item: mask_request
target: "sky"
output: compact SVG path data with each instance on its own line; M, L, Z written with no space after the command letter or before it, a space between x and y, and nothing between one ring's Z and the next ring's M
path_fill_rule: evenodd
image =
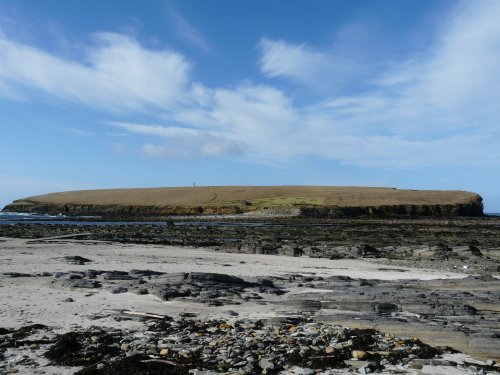
M23 197L65 190L129 187L242 185L310 185L383 186L412 189L445 189L474 191L484 198L485 212L500 212L500 0L376 0L243 0L121 1L1 0L0 11L0 206Z

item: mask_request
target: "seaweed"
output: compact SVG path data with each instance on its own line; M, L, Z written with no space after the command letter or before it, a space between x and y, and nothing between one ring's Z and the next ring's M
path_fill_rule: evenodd
M358 350L362 350L366 351L371 349L371 348L376 342L376 336L378 332L373 329L352 329L349 333L349 337L352 341L352 348Z
M141 355L136 355L134 356L122 358L116 361L104 364L103 368L97 368L97 366L88 367L77 372L76 375L185 375L189 374L190 367L171 364L164 361L151 361L147 356Z
M99 336L95 343L91 341L92 334L87 332L69 332L56 337L54 345L44 354L46 358L50 359L54 364L68 366L89 366L97 363L105 359L118 355L120 352L119 346L115 345L115 339L111 336L106 334Z

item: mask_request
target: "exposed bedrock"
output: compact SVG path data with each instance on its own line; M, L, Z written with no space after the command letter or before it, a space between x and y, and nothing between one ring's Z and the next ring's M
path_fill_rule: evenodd
M174 205L170 206L121 205L109 204L75 204L69 203L61 204L57 204L35 201L27 199L16 201L6 206L2 211L9 212L42 213L52 214L87 215L123 216L136 215L144 216L145 215L198 215L229 214L239 214L244 212L240 207L235 205L211 207Z
M471 355L476 358L485 360L492 358L498 361L500 357L497 349L500 344L500 332L499 328L500 310L496 302L500 296L500 280L492 277L469 277L457 280L433 280L429 281L409 280L390 281L353 279L346 277L334 277L323 280L309 277L309 282L304 283L305 292L291 295L282 304L314 316L315 320L345 325L354 328L372 328L390 334L416 337L433 346L448 346Z
M4 212L17 212L36 213L82 215L107 215L117 216L140 215L211 215L240 214L253 211L237 205L209 206L157 206L123 205L75 204L68 203L64 204L55 204L26 200L19 200L5 207ZM320 207L314 206L301 206L292 214L310 218L318 218L383 217L452 217L465 216L474 217L483 216L483 204L479 195L476 201L465 203L448 204L416 205L412 204L404 205L356 206L351 207L329 206ZM258 211L264 216L269 212L281 216L291 210L279 209L272 207Z
M469 216L474 217L479 216L483 216L483 208L482 199L478 196L477 200L468 203L446 204L418 205L411 204L391 205L370 206L348 207L301 207L301 214L306 217L401 217L446 217Z
M414 337L432 346L452 348L482 360L500 360L498 349L500 342L500 309L498 302L500 295L500 280L490 276L470 276L462 279L414 280L392 280L356 279L345 276L322 277L318 276L293 274L282 276L243 278L224 274L195 272L187 273L164 273L145 270L117 271L86 270L43 276L52 278L52 285L57 288L86 290L92 288L113 293L151 294L165 301L180 301L193 304L193 313L200 303L210 306L227 306L233 310L235 315L244 312L248 303L257 303L267 305L278 312L278 316L305 318L326 323L338 324L352 328L367 328L402 337ZM36 274L21 277L41 277ZM8 274L3 277L20 277Z
M274 221L262 226L215 226L198 224L162 225L138 224L109 226L91 225L82 226L49 224L21 224L0 226L0 236L9 237L39 238L59 236L108 241L200 247L208 247L218 251L278 255L320 257L334 259L355 259L360 258L387 259L393 262L419 262L411 265L422 267L451 269L455 267L468 272L485 272L496 274L500 271L500 218L486 217L487 218L427 219L340 219L332 220L323 225L294 223L290 224Z

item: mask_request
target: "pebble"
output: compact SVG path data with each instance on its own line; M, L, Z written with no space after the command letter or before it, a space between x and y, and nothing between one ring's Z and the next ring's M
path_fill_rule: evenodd
M107 371L109 366L125 357L146 356L160 360L186 364L192 362L196 369L191 369L189 373L195 375L205 375L218 373L233 374L293 374L311 375L316 373L324 375L331 374L328 363L344 364L346 371L369 374L396 366L401 369L402 373L414 371L427 365L447 367L453 373L453 363L440 357L437 351L420 342L407 338L394 337L371 330L357 330L326 323L302 321L293 324L250 320L203 320L183 319L145 325L135 331L112 329L91 329L92 334L88 339L92 346L105 342L104 337L113 336L115 341L108 345L120 347L120 353L106 360L100 370ZM14 369L29 364L32 359L22 354L19 348L9 347L2 354L10 365L3 367ZM422 347L432 354L425 359L418 356ZM32 353L41 349L24 347ZM494 361L488 361L488 366L495 366ZM0 356L0 370L3 363ZM367 360L372 352L372 360ZM395 357L390 355L397 350Z
M353 350L352 353L352 357L356 359L366 359L368 357L368 353L364 351L360 350Z
M274 369L275 366L273 361L270 359L266 358L262 358L259 362L259 367L264 370L270 370Z

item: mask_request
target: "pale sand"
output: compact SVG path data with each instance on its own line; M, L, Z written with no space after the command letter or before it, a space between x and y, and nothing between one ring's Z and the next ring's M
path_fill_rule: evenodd
M92 325L137 328L138 323L131 321L116 322L113 318L115 311L125 309L172 316L176 316L181 312L197 312L202 317L228 317L226 310L233 310L239 313L240 318L246 317L255 318L286 314L285 307L272 304L264 305L252 302L239 305L212 307L198 303L177 301L165 302L151 295L138 295L131 293L113 294L106 290L92 289L57 289L51 283L52 277L28 277L12 278L1 275L6 272L28 273L82 271L90 269L101 270L124 270L139 269L166 272L208 272L229 274L242 277L259 276L281 276L295 274L322 276L347 276L359 278L391 280L404 279L438 279L463 278L467 275L444 271L385 266L363 260L334 260L313 258L215 252L211 250L152 245L136 245L90 241L52 240L41 243L35 240L0 238L0 327L14 327L30 323L41 323L66 330L74 324L85 328ZM75 255L91 259L92 263L85 265L69 265L61 258ZM94 314L108 316L97 320L87 318ZM275 296L264 296L267 301L279 298ZM62 302L69 297L73 298L75 302ZM300 290L290 290L292 294Z

